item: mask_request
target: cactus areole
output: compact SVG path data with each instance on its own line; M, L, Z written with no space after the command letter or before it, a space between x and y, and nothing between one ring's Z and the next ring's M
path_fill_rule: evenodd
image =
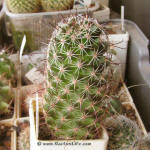
M105 33L99 24L94 19L79 15L77 16L72 16L61 21L56 28L53 34L49 44L48 53L48 59L47 72L48 76L47 83L47 93L45 96L45 103L44 108L46 116L47 123L52 131L56 139L74 139L78 140L85 139L96 139L100 138L102 130L100 120L101 111L99 107L101 103L104 93L101 88L105 83L102 74L105 68L111 64L111 55L109 49L109 41L100 39L100 35L105 35Z

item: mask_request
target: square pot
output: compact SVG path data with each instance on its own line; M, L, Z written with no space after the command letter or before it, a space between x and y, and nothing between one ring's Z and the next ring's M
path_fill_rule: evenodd
M112 46L111 45L111 49L114 49L116 52L116 56L114 58L114 62L117 63L121 64L121 68L123 79L125 78L126 67L127 59L128 44L129 38L129 34L127 31L126 33L110 34L108 36L109 42L110 42Z
M31 145L30 150L35 150L33 149L40 150L50 150L48 149L55 150L61 150L63 149L68 150L72 150L72 146L74 147L73 150L86 150L84 149L93 150L105 150L107 149L108 137L106 130L104 128L103 130L101 139L95 140L55 140L45 141L39 140L37 136L39 131L38 131L37 120L34 115L35 111L33 104L36 101L32 99L30 102L29 112L30 116L30 143ZM35 122L36 120L36 124L35 126Z
M63 11L51 12L30 13L26 14L18 14L12 13L9 11L5 1L4 5L5 11L7 18L7 28L9 32L9 35L12 35L15 46L17 50L19 49L21 44L21 40L24 34L26 35L27 39L26 47L25 48L25 52L27 53L35 50L39 50L43 44L42 43L48 44L50 36L54 29L56 24L63 18L69 16L70 14L74 14L78 13L81 14L85 14L87 13L87 9L81 9L77 10L75 9ZM88 9L88 13L89 11L91 14L99 8L99 3L96 2L94 6Z

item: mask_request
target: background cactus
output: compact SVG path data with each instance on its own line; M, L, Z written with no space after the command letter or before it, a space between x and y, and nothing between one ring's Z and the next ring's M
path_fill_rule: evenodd
M144 137L141 139L140 139L133 145L132 150L150 150L150 134L148 134L148 135Z
M12 80L14 77L15 72L14 65L10 60L7 55L8 54L5 54L2 50L0 53L0 75L1 79L2 77L6 79L4 80Z
M0 58L0 114L8 113L9 111L10 104L13 99L12 89L11 85L13 84L15 79L15 75L14 75L15 73L14 64L9 60L7 55L2 52L1 51Z
M44 11L55 11L68 10L73 8L73 6L74 0L41 0L41 3Z
M30 127L27 127L23 129L20 133L18 139L18 144L19 150L30 150Z
M124 116L116 116L118 117L113 117L107 118L105 122L104 121L104 126L105 126L109 134L109 139L108 150L128 150L132 147L135 142L136 141L142 137L142 135L141 131L135 122L132 121Z
M40 10L40 0L5 0L7 1L7 5L10 11L14 13L32 13L39 12Z
M111 65L111 53L109 50L109 42L100 38L100 35L105 35L105 33L100 25L93 19L83 16L77 15L79 16L72 16L66 19L59 23L54 32L50 41L48 52L48 85L47 94L45 97L45 107L44 107L48 125L53 132L54 136L58 139L90 139L99 138L101 126L100 123L101 108L100 107L103 99L108 95L110 90L107 80L108 75L104 79L103 73L106 68Z
M6 82L2 81L0 81L0 115L5 113L9 113L9 110L10 104L13 99L13 95L11 89L11 88Z

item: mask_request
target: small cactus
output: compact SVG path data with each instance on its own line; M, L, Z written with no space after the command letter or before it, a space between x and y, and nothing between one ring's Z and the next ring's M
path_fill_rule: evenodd
M0 81L0 114L10 113L9 112L10 103L13 98L12 90L11 89L8 84L7 85L4 81Z
M30 150L30 127L27 127L23 129L20 133L18 139L18 144L19 150Z
M14 64L9 60L7 55L1 52L0 57L0 113L1 115L7 113L9 113L9 110L10 104L13 98L12 88L11 88L15 78L15 73Z
M3 77L7 80L12 80L14 77L15 72L14 65L10 60L6 54L2 51L0 53L0 77Z
M142 138L135 142L135 143L132 148L132 150L150 150L150 134L148 134L148 135Z
M73 8L73 6L74 0L41 0L41 3L44 11L55 11L68 10Z
M115 117L111 117L106 119L104 123L104 127L105 126L107 130L109 135L109 139L108 150L128 150L132 147L135 142L136 141L142 137L142 133L137 124L124 116L119 116Z
M10 11L14 13L32 13L39 12L40 10L40 0L5 0L7 1L7 5Z
M117 97L112 97L108 98L102 101L100 108L101 112L100 110L101 115L100 117L101 121L103 121L107 118L112 116L120 114L121 116L123 113L123 107L120 101Z
M48 74L47 89L47 94L45 97L45 106L44 108L47 120L47 123L53 134L56 139L92 139L99 138L101 134L101 126L100 122L101 110L101 101L110 91L109 87L110 85L108 81L110 76L107 74L103 75L107 67L111 65L111 56L112 54L109 49L109 41L101 39L100 35L106 35L104 31L97 21L93 19L86 16L79 15L77 16L72 16L66 19L59 23L54 32L51 39L49 44L48 55L48 65L47 70Z

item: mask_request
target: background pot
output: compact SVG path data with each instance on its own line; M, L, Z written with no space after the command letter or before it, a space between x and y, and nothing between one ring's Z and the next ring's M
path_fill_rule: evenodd
M46 46L43 43L47 44L52 33L55 27L55 23L56 25L61 19L70 15L70 14L74 14L78 13L81 14L85 14L87 13L87 9L81 9L75 10L75 9L63 11L53 12L42 12L38 13L20 14L15 14L10 12L7 7L6 3L5 2L4 6L7 18L7 27L9 32L7 33L10 35L12 35L15 46L17 50L20 48L21 43L20 39L21 40L24 34L25 34L27 38L26 49L25 47L25 52L29 52L40 49L43 45ZM99 3L96 2L94 6L90 7L88 10L88 12L92 14L95 11L99 8Z

